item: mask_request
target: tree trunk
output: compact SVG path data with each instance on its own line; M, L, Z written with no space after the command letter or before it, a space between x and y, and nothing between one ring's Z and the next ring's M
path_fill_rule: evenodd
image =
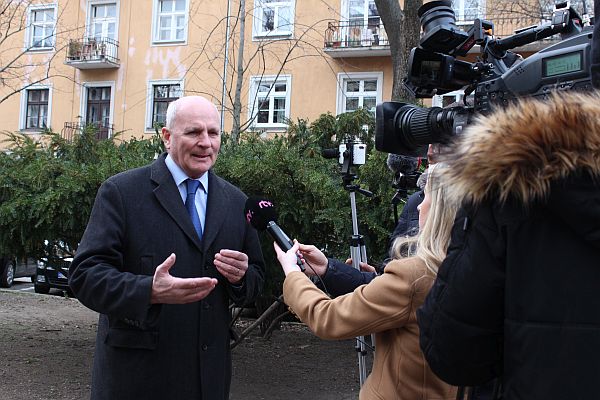
M402 84L402 80L407 76L408 66L408 60L411 49L419 44L420 34L420 23L417 14L417 10L424 2L420 0L404 0L404 10L401 9L398 0L375 0L376 5L380 15L386 31L390 45L393 71L392 100L400 100L413 102L415 98Z
M245 21L246 17L245 4L245 0L240 0L239 8L238 12L239 26L240 31L239 36L239 40L237 62L236 72L237 76L235 89L235 93L233 107L233 124L231 132L231 139L234 143L238 143L239 139L241 123L241 113L242 109L241 100L241 95L244 79L244 57L245 35Z

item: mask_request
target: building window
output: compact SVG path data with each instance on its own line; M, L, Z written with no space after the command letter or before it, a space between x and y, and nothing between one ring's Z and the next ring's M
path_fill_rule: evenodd
M337 110L338 114L355 111L360 108L364 108L368 110L375 116L375 112L376 104L382 102L382 89L383 73L368 73L366 74L340 74L338 77L339 86L338 99L338 105Z
M485 0L453 0L453 8L455 12L457 24L462 25L468 24L472 24L475 19L480 18L480 19L485 18Z
M381 20L376 6L374 0L348 0L348 18L350 26L375 28L381 26Z
M82 88L81 107L80 114L83 118L82 122L85 122L85 125L92 125L96 127L96 137L99 139L105 139L112 136L113 128L113 115L114 101L115 85L114 81L95 81L83 83Z
M370 46L374 45L387 44L387 36L374 0L345 0L343 11L344 16L347 20L347 24L343 24L341 35L344 39L345 46Z
M255 0L254 22L253 27L254 37L273 36L290 36L293 34L294 8L294 0Z
M254 118L253 126L259 128L263 127L268 128L283 128L287 127L287 120L290 114L290 96L291 76L280 76L278 77L251 77L250 110L250 118Z
M28 89L25 94L26 100L25 129L38 130L46 129L48 126L49 91L49 90L50 89Z
M183 86L181 81L153 81L149 83L149 92L147 108L146 131L152 131L156 127L161 127L165 125L166 121L166 113L168 105L182 96L183 90Z
M27 39L27 48L32 50L53 48L55 38L56 6L37 6L29 9L28 19L29 19Z
M464 90L459 90L443 94L444 95L434 95L432 98L432 106L440 107L444 108L447 107L464 106ZM469 104L472 104L474 96L472 94L466 98Z
M156 0L155 5L154 33L153 38L155 43L172 42L185 42L187 33L187 0Z
M89 27L89 36L95 38L98 42L105 38L116 40L117 36L117 4L114 2L101 3L100 2L91 4Z

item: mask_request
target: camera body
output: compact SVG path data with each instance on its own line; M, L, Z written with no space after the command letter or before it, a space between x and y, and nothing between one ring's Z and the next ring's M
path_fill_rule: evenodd
M568 2L555 5L552 21L546 24L522 29L503 39L493 38L493 22L477 19L468 33L456 27L454 12L449 1L435 1L423 5L418 12L424 29L419 47L412 49L409 61L409 73L403 83L418 98L427 98L465 88L465 99L473 93L473 103L444 108L437 107L421 108L408 103L386 102L378 105L376 111L376 148L381 151L417 156L424 154L428 143L448 143L453 136L461 133L477 114L486 114L498 107L504 107L520 97L544 97L555 91L592 91L590 67L591 55L592 27L584 27L581 18ZM509 50L561 33L561 41L538 52L525 59ZM458 56L464 56L476 45L480 45L481 53L477 61L473 63L457 59Z
M364 165L366 162L366 144L356 141L351 140L344 143L340 144L338 149L326 149L322 151L323 158L337 158L340 165L344 165L346 164L350 167Z

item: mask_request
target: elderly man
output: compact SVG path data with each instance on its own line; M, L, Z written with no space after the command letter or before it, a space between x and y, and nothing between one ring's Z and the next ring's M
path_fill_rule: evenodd
M264 264L256 232L246 224L243 213L246 196L241 191L212 172L220 147L219 113L211 102L201 97L184 97L170 104L162 134L168 152L148 166L124 172L108 179L100 188L85 232L70 270L70 286L82 304L100 313L92 379L92 399L228 399L231 371L228 304L231 300L240 305L252 302L260 292L264 281Z

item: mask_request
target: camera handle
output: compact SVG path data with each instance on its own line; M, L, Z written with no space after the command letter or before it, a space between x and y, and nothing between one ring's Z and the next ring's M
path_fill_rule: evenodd
M372 197L373 193L365 189L361 189L359 185L350 184L356 176L351 174L343 174L344 185L344 189L348 191L350 195L352 218L353 233L350 240L350 253L352 261L352 267L360 271L360 262L367 262L366 247L364 241L364 236L359 234L358 225L358 221L356 203L356 194L357 192L368 197ZM366 356L368 351L364 336L356 337L356 342L355 349L357 353L358 359L359 376L360 388L364 383L367 377L366 366ZM373 333L371 336L371 344L370 348L374 350L375 344L375 339Z

